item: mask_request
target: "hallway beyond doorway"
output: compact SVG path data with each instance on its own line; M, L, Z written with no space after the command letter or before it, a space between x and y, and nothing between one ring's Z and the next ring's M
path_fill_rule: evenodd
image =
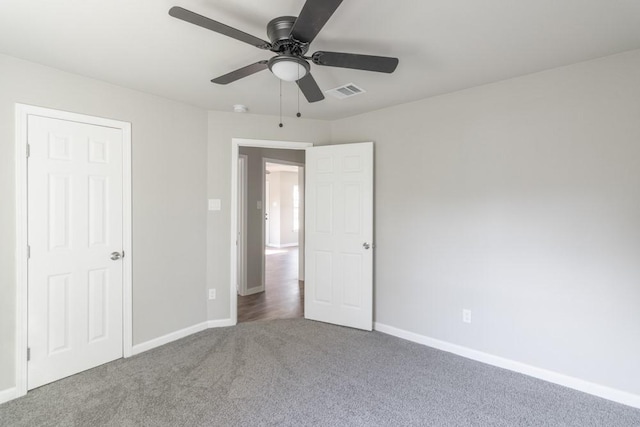
M238 296L238 322L291 318L298 318L303 317L304 299L304 282L298 280L298 247L280 248L266 247L265 252L265 291L260 293L246 296Z

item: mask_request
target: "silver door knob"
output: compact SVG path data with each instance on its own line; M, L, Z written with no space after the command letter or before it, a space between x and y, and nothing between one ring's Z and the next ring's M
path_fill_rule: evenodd
M365 250L371 249L370 248L370 244L366 242L364 243L362 244L364 245L362 245Z
M110 256L110 259L115 261L120 259L122 258L122 254L118 252L112 252Z

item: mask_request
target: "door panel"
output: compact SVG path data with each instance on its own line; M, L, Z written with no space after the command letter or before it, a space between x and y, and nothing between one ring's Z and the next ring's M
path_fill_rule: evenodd
M270 194L270 181L266 179L265 184L265 200L264 204L265 218L264 217L265 223L265 246L271 246L271 224L272 222L270 216L271 199Z
M305 288L305 318L368 330L372 329L373 284L372 280L373 256L372 246L373 230L373 142L308 148L306 155L306 173L305 260L306 265Z
M123 244L122 131L117 129L31 115L28 119L28 141L31 149L28 164L28 229L31 254L28 269L28 343L31 353L28 369L28 388L31 389L121 357L123 352L122 290L123 282L122 261L109 259L111 252L121 252Z

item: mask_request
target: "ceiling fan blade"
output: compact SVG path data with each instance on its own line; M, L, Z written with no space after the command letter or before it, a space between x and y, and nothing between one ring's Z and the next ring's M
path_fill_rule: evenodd
M312 59L315 64L320 65L363 70L388 73L394 72L399 62L400 61L396 58L346 53L332 52L328 52L318 51L313 54Z
M308 102L311 103L323 100L325 98L321 90L317 84L311 73L307 73L304 77L296 82L303 93Z
M342 2L342 0L307 0L293 26L291 30L291 36L300 42L311 43Z
M266 41L221 23L178 6L174 6L169 11L169 15L182 20L224 35L249 44L259 48L267 50L271 48L271 44Z
M236 70L211 80L213 83L225 85L258 72L264 70L268 68L268 60L263 60Z

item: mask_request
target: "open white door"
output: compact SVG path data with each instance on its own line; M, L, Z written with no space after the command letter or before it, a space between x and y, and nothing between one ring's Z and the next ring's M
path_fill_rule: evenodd
M306 148L305 277L305 318L372 331L373 279L373 143L360 143Z

